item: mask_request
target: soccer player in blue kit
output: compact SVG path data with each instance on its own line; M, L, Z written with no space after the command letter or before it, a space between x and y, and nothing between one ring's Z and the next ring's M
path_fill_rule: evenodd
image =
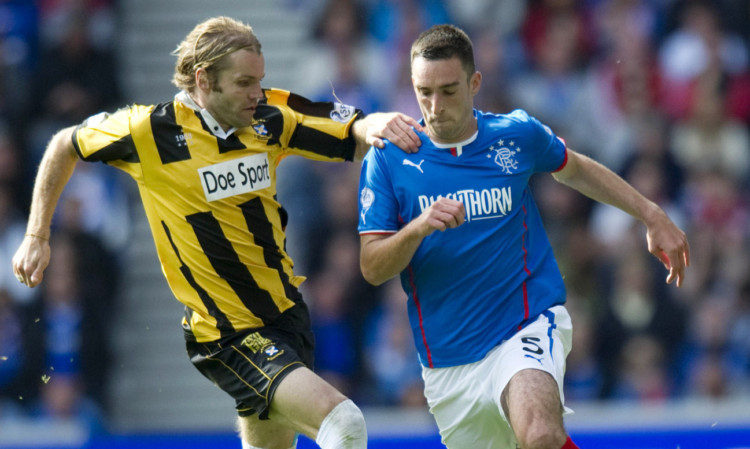
M661 260L669 272L666 282L681 285L690 254L686 235L668 218L664 211L607 168L569 148L551 130L521 109L502 116L473 109L473 98L478 92L483 78L474 66L472 42L463 31L452 25L436 25L420 35L411 48L412 81L426 130L419 153L407 154L397 151L370 151L364 160L360 184L361 269L366 280L377 285L398 274L408 295L408 313L425 380L425 396L438 425L443 443L450 449L476 448L577 449L563 426L564 402L562 388L566 357L571 347L571 320L564 307L567 292L528 185L531 175L541 172L552 173L556 180L595 200L616 206L646 224L649 251Z

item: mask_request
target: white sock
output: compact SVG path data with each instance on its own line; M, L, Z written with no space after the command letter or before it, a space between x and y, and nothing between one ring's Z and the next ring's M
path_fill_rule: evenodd
M323 449L366 449L367 445L367 432L363 414L352 400L348 399L338 404L326 417L321 425L315 442Z

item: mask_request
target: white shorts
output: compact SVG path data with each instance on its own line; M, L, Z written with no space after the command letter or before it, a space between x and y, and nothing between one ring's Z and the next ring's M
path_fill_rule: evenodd
M501 394L513 376L523 369L537 369L550 373L557 382L561 400L564 405L563 384L566 358L571 348L572 328L570 317L564 306L555 306L542 313L537 320L492 350L480 361L464 365L444 368L423 368L422 372L425 383L425 396L440 431L442 442L450 449L483 449L516 448L516 439L501 406ZM566 414L573 412L565 408Z

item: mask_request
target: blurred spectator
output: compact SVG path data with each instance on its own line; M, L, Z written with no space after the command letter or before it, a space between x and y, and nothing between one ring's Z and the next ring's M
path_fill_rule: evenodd
M352 323L347 316L348 309L353 306L356 298L349 295L348 285L332 267L321 272L308 282L305 293L309 299L312 325L316 343L315 354L315 369L316 373L344 394L348 396L352 394L352 379L357 368L356 340Z
M726 364L723 359L721 351L709 351L698 356L697 360L692 360L689 376L689 385L686 397L706 398L714 400L719 400L728 396L732 389Z
M28 304L33 298L34 292L18 282L13 274L10 262L16 249L23 239L26 227L23 216L14 203L16 192L12 183L0 182L0 261L4 261L5 265L0 270L0 290L4 290L10 297L12 301L21 304Z
M42 50L39 67L34 78L32 106L37 116L28 136L34 162L38 161L53 131L62 127L77 123L98 111L112 109L120 106L121 99L114 53L110 50L102 51L95 46L88 33L93 22L86 9L74 5L65 10L65 20L56 25L56 31L61 35Z
M37 0L40 12L42 37L44 44L51 46L57 45L66 40L67 28L71 22L78 20L77 16L86 15L88 23L84 30L86 39L94 47L101 51L105 52L113 50L117 33L117 22L113 4L115 0Z
M34 86L33 107L36 114L26 132L27 153L25 163L34 171L52 134L59 128L79 123L92 114L101 110L112 110L121 105L120 82L116 65L116 54L104 41L105 31L94 31L103 24L96 21L101 17L112 14L108 0L45 0L39 3L43 26L51 34L45 38L39 65L33 80ZM129 191L123 184L124 175L95 165L78 166L85 176L76 176L63 194L62 202L77 201L80 207L74 212L81 228L102 238L108 247L114 250L122 249L127 242L130 226Z
M396 52L400 56L408 53L412 41L424 30L435 24L451 22L451 19L442 0L364 0L368 10L369 21L368 28L371 35L392 52Z
M740 188L737 180L715 170L706 172L692 173L692 179L687 188L687 196L690 200L685 207L692 226L690 232L692 240L691 249L693 263L690 283L685 284L689 291L702 294L718 290L734 294L747 279L750 268L748 260L748 229L750 229L750 201Z
M475 96L475 107L480 110L499 113L511 111L515 106L511 104L510 95L510 85L511 73L521 70L518 63L511 58L520 56L519 42L505 37L494 27L485 27L477 30L477 34L474 40L475 63L478 71L482 72L482 95Z
M739 181L745 181L750 173L750 133L745 125L727 115L725 106L727 93L723 74L716 71L708 71L696 80L692 103L687 118L677 123L673 131L672 146L676 159L693 174L717 169L725 176L729 176Z
M584 115L579 118L590 123L589 140L597 142L590 149L598 160L615 171L620 171L625 161L631 156L642 123L652 119L661 103L662 91L662 81L651 40L657 12L644 1L617 0L602 3L595 15L600 47L597 55L588 66L586 84L584 88L585 104Z
M304 231L309 237L304 244L310 256L309 269L306 274L313 278L318 270L323 270L330 264L334 264L340 271L342 282L349 282L356 278L360 282L364 282L359 271L358 244L356 228L357 216L357 186L360 167L355 165L348 166L318 162L312 162L304 167L312 173L311 179L315 180L310 189L306 187L304 192L299 192L295 195L309 197L316 195L310 200L315 204L319 204L319 208L313 211L315 222L311 229L316 232ZM343 261L336 256L344 256L345 251L336 252L337 248L351 248L352 237L355 241L354 248ZM334 242L346 242L342 245L333 244Z
M414 94L411 78L410 64L408 58L400 60L394 64L395 68L393 76L393 84L389 89L390 94L385 100L384 110L394 110L402 112L411 116L419 120L422 118L420 110Z
M666 368L665 355L665 349L659 340L649 335L636 335L626 342L622 351L618 366L621 373L615 386L614 397L617 399L644 402L662 402L668 399L672 392L669 373Z
M664 204L669 201L675 202L672 212L679 213L676 209L682 207L677 203L684 192L685 168L676 161L669 139L671 130L668 122L662 114L657 112L640 115L632 128L632 138L633 148L630 152L630 157L624 161L623 173L627 176L640 161L645 161L655 166L662 181L655 185L650 183L650 187L647 191L653 200L662 202Z
M576 327L572 335L573 341L572 348L566 360L566 367L564 391L565 399L572 402L598 400L603 387L604 378L602 368L595 352L595 343L596 338L594 318L592 311L581 299L569 294L569 300L567 307L571 315L571 319Z
M74 422L82 427L88 433L88 437L105 432L106 428L105 420L99 407L86 396L80 378L73 374L53 374L50 378L45 377L40 386L41 392L39 400L32 406L31 416L40 421Z
M304 90L310 90L312 99L330 101L333 95L341 102L347 104L355 104L366 113L374 112L380 109L380 100L377 95L387 85L387 77L383 76L383 69L388 66L382 50L367 33L363 5L357 0L328 0L313 28L313 40L316 44L309 62L305 67L306 77Z
M319 236L325 233L326 224L326 216L324 211L321 174L314 168L316 164L302 158L291 157L284 160L278 167L277 195L280 203L288 213L288 224L286 228L287 241L285 250L290 254L295 262L295 271L301 273L313 273L315 267L319 267L318 258L321 243Z
M532 187L540 210L545 218L545 228L554 247L560 247L564 245L569 231L581 222L586 223L591 210L591 200L577 193L571 189L557 182L550 176L538 176L532 179Z
M36 3L28 0L2 0L0 4L0 69L0 117L5 116L14 125L20 125L29 111L31 87L28 82L36 68L38 53L39 17Z
M369 33L376 40L386 53L388 63L383 66L379 67L378 73L385 83L386 88L389 93L392 86L411 78L408 68L409 64L411 44L421 32L435 24L451 22L451 18L448 13L442 0L363 0L367 8ZM399 95L398 91L393 91L391 95ZM399 78L408 74L407 78Z
M128 245L131 231L131 191L126 183L126 175L118 171L108 170L106 166L102 164L78 163L76 170L76 176L71 178L61 197L56 219L57 225L71 230L75 229L94 235L110 250L118 254Z
M667 2L644 0L606 0L593 2L591 9L592 32L596 37L593 43L595 53L599 55L607 55L621 45L624 37L628 37L649 43L649 47L654 47L654 43L663 32L667 14Z
M23 327L24 319L21 308L12 298L6 289L0 288L0 416L2 416L2 403L15 401L19 397L25 394L22 389L24 369L28 352L23 336Z
M379 304L370 314L366 327L364 350L364 362L372 379L373 391L363 401L381 405L396 405L405 407L424 406L423 385L421 371L411 333L406 306L408 298L401 287L399 279L393 278L381 287Z
M737 300L737 304L730 328L729 333L729 344L728 353L732 368L731 376L733 380L738 386L740 391L746 394L750 392L750 279L744 279L743 284L740 289Z
M364 6L360 0L320 0L311 29L313 42L308 51L311 56L305 66L306 75L300 90L312 99L323 101L339 101L346 104L356 104L367 113L380 110L383 97L378 93L384 91L388 78L382 73L387 66L384 51L367 32ZM351 222L341 223L335 215L347 206L332 198L333 204L320 200L325 196L335 192L324 192L328 185L336 184L341 173L349 172L358 175L358 167L332 167L328 164L296 158L292 158L280 165L279 171L288 173L278 182L278 198L289 211L290 225L287 232L289 250L295 258L297 272L313 274L322 266L321 259L328 238L341 229L352 233L356 227L347 227ZM343 186L339 196L349 194L356 214L356 179L353 184ZM296 188L304 184L304 189Z
M28 325L26 337L34 349L31 353L32 379L38 382L42 376L71 376L79 379L82 394L96 402L99 407L106 408L106 402L111 346L111 315L116 303L117 270L113 269L112 260L94 236L74 231L57 230L51 241L52 250L50 263L45 273L45 280L38 293L39 297L33 305L31 315L35 319Z
M630 156L623 163L621 175L640 192L663 208L677 225L683 229L687 227L687 218L682 207L678 202L679 196L682 192L683 176L682 167L676 163L666 141L668 137L666 125L660 116L651 114L640 118L631 129L630 138L634 147L628 150ZM608 251L616 251L623 243L622 239L627 236L628 229L637 224L635 219L615 208L598 203L594 205L589 226L597 239L606 245Z
M444 0L445 6L450 16L455 19L455 23L464 29L475 32L484 29L492 28L504 37L518 32L526 15L528 1L524 0L507 0L500 2L492 0L475 0L470 2L462 0Z
M584 111L584 79L582 67L588 56L588 23L583 10L574 0L545 0L534 3L530 9L523 28L524 45L531 64L528 70L518 74L510 84L511 100L514 107L523 108L553 129L566 140L568 146L584 153L589 153L594 142L589 141L589 131L586 120L577 120Z
M679 19L678 28L669 34L659 49L660 64L665 77L667 93L664 97L666 110L672 117L679 119L688 115L695 81L708 71L714 71L731 78L742 75L748 69L748 45L739 36L724 28L714 2L702 0L690 0L676 3L676 14Z
M584 2L577 0L531 0L520 32L531 59L538 61L548 59L544 54L548 52L549 45L555 43L556 37L565 39L564 46L575 49L573 57L573 65L578 67L586 63L593 50L592 24L589 9L584 6Z
M588 308L587 313L594 313L602 308L601 303L605 298L598 281L597 276L601 270L603 247L592 233L585 220L572 221L569 227L563 229L560 236L561 240L557 245L560 255L557 259L562 273L568 294L568 300L581 302L580 306Z
M339 233L349 234L351 236L357 236L356 228L350 227L358 222L358 201L357 190L360 166L346 166L331 164L321 164L319 168L324 171L323 194L325 198L324 205L328 222L329 238ZM359 270L355 267L356 276L360 276Z
M634 395L641 397L645 392L640 390L638 377L642 375L655 375L658 373L643 373L641 369L650 362L658 362L660 366L653 369L665 370L665 375L670 376L676 361L676 355L685 335L686 316L683 307L672 299L668 290L661 281L656 279L654 273L660 273L649 256L633 250L642 244L635 242L643 239L640 227L637 233L629 232L630 239L623 241L621 249L614 262L612 279L608 281L604 275L606 304L603 313L598 317L597 340L597 354L603 366L605 378L602 393L603 398ZM637 344L632 343L637 337L647 335L649 341L643 341L644 345L653 343L652 354L637 355ZM635 379L626 379L627 375L634 375ZM625 375L630 369L634 371Z
M23 175L21 147L17 143L18 141L11 129L10 123L6 122L0 118L0 183L6 184L12 190L19 195L21 193L20 188L26 180ZM17 195L12 197L13 203L19 206L20 200Z
M684 393L688 396L696 396L716 398L723 396L733 389L733 385L729 376L729 360L727 356L727 351L729 339L729 328L726 324L731 321L732 309L731 299L721 295L710 295L695 306L694 312L690 317L688 338L685 343L680 362L680 371L677 376L677 380L684 381Z

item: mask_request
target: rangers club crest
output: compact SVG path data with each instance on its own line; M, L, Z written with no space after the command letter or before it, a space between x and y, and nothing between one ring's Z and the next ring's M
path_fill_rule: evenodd
M512 174L518 167L518 163L515 157L517 153L521 152L521 148L515 146L515 141L510 141L507 146L502 139L488 148L490 152L487 156L487 158L493 158L494 163L501 167L502 172L506 174Z

